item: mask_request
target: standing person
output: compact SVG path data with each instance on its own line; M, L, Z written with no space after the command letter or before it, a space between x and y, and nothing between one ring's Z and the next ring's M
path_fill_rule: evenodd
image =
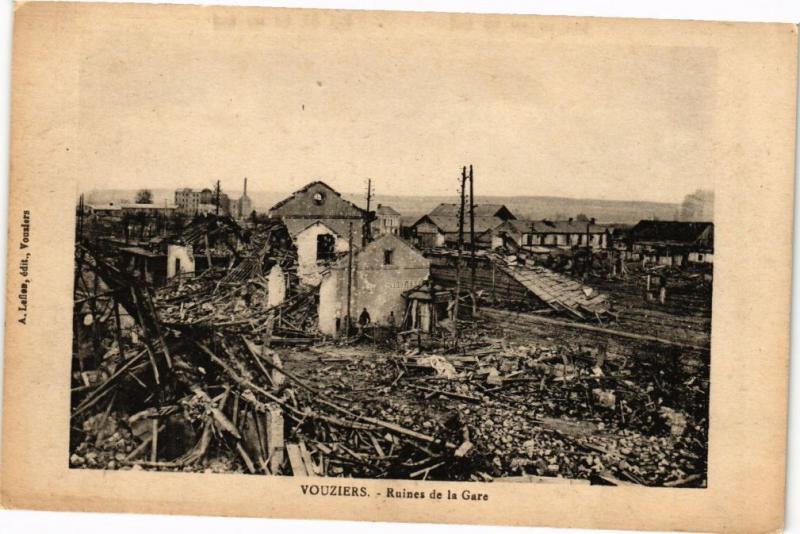
M392 348L396 348L396 320L393 311L391 311L387 320L388 328L388 339L389 343Z
M369 314L366 308L364 307L359 317L358 321L359 333L359 337L363 337L366 327L371 323L371 319Z

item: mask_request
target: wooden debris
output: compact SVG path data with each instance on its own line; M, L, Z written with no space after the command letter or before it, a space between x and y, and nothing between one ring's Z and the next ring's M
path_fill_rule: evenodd
M408 387L419 390L437 394L443 395L470 402L477 403L481 402L481 399L476 397L453 392L422 386L413 385L409 384Z
M308 476L318 476L317 468L311 457L305 442L301 439L298 444L301 457L305 466L305 470Z
M279 406L275 403L268 403L265 415L267 435L267 456L269 460L269 468L272 474L277 474L284 460L284 421L282 413Z
M473 444L469 441L464 441L456 450L453 455L458 458L461 458L467 455L468 452L473 449Z
M286 443L286 450L289 460L293 476L303 476L301 477L309 476L298 445L294 443Z

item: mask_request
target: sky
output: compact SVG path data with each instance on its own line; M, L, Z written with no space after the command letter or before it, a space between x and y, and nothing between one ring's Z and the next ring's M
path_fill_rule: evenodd
M111 22L99 16L81 21L77 157L80 189L208 187L219 178L226 189L239 190L246 175L251 190L291 191L320 178L343 192L361 192L370 177L381 194L456 195L461 165L474 165L477 195L535 195L678 202L695 189L713 189L715 177L712 162L717 56L711 47L666 45L659 32L606 32L587 19L477 18L455 15L332 14L318 11L208 10L187 15L181 11L155 20L135 16Z

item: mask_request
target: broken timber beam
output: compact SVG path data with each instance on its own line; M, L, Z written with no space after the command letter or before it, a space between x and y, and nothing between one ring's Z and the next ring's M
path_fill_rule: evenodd
M265 416L267 440L267 455L269 463L270 473L277 474L283 464L285 447L284 444L284 421L282 413L277 403L267 403Z
M300 476L304 477L309 476L298 445L294 443L286 443L286 450L292 471L292 476Z
M481 399L475 397L438 389L408 384L408 387L426 392L448 396L458 399L470 402L481 402Z
M710 351L710 347L685 343L649 335L639 334L595 326L582 323L577 323L529 314L496 309L483 308L480 312L491 318L500 319L506 319L518 321L542 323L595 332L614 336L642 341L659 343L687 349L692 349L706 352Z

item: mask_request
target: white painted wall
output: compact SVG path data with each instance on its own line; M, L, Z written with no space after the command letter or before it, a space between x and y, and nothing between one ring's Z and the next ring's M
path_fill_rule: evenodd
M191 245L185 245L169 244L167 250L167 278L170 279L181 273L195 273L195 265L193 251ZM176 271L176 260L180 259L180 273Z
M592 234L591 236L592 244L591 242L592 247L597 248L601 248L603 249L607 247L607 234L603 233L604 234Z
M280 304L285 300L286 290L286 278L283 271L279 265L273 265L268 276L268 291L267 304L269 308Z
M713 253L690 252L688 257L688 261L694 263L709 263L709 264L713 263Z
M314 285L319 283L321 270L317 263L317 236L324 234L329 234L335 237L334 248L335 252L346 252L348 249L348 240L339 236L321 222L317 222L297 234L294 240L298 255L298 276L303 284Z
M336 326L336 317L343 318L346 312L340 309L341 301L338 297L338 281L340 277L335 270L325 276L322 281L320 286L319 305L319 329L323 334L333 336L337 335Z

